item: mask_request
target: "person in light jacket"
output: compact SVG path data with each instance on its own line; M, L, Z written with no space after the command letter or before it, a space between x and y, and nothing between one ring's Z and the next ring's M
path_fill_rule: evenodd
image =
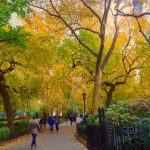
M37 146L36 141L37 134L39 129L39 126L35 119L35 117L32 118L34 119L30 122L29 127L30 132L32 135L31 150L35 144L35 148Z

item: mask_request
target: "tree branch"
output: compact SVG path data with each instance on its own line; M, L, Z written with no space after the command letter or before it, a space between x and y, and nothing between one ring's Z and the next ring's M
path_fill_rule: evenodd
M93 33L98 35L100 38L100 33L97 31L93 30L89 28L81 27L74 29L74 31L83 30L85 30Z
M102 22L100 17L88 4L83 0L80 1L85 5L83 6L85 6L96 16L100 23L101 25Z
M139 31L143 36L150 46L150 36L149 38L149 39L148 39L143 31L138 19L139 18L136 18L137 24L138 22Z
M130 14L122 12L118 10L116 11L120 12L116 15L124 16L125 17L129 17L140 18L146 15L150 15L150 12L146 12L139 15Z
M97 54L88 46L80 39L74 30L71 26L72 25L69 25L66 21L60 14L55 7L52 1L50 0L51 5L54 10L56 14L53 14L51 13L46 9L39 6L36 6L32 4L30 4L31 6L41 9L45 11L51 16L59 18L69 29L73 35L74 35L78 42L90 52L93 56L97 56Z
M117 25L117 17L115 17L114 20L115 28L115 32L111 46L106 56L105 57L101 66L102 71L106 65L107 64L110 57L115 47L115 46L118 36L119 29Z
M25 86L20 86L22 87L18 86L19 90L18 90L14 88L11 89L16 93L21 93L27 91L34 91L32 90L36 91L36 89L29 89Z
M133 13L132 14L123 12L122 9L123 11L124 5L120 10L119 7L119 3L120 5L121 1L118 2L117 0L116 4L115 9L118 13L116 15L124 16L125 17L129 17L140 18L147 15L150 15L150 12L146 12L136 15ZM128 5L124 7L130 6L132 5Z
M10 65L7 69L3 70L1 70L1 73L4 74L10 72L14 70L16 64L17 65L22 66L22 64L18 62L13 59L11 60L9 60Z
M58 17L58 15L52 13L48 10L40 6L37 6L33 4L29 4L30 6L43 10L49 14L49 15L54 17Z

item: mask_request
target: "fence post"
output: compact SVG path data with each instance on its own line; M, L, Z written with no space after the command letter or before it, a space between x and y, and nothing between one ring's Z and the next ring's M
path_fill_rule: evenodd
M122 121L120 117L118 120L119 127L120 137L120 142L119 149L122 149L123 145L123 139L122 126Z
M105 150L105 109L103 108L99 109L101 108L98 109L99 116L100 130L100 144L101 142L100 146L100 150Z

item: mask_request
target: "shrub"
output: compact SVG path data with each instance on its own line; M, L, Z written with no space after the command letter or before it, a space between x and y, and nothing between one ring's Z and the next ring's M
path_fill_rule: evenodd
M22 134L26 133L28 130L29 122L27 121L22 121L19 123L20 133Z
M1 141L5 140L9 138L11 133L10 129L7 127L3 127L1 128L0 129L0 141Z
M150 118L150 102L144 99L139 99L141 100L133 104L128 105L128 110L129 108L130 113L139 117Z
M119 119L121 119L123 123L136 123L141 122L146 123L150 123L150 102L146 101L142 100L144 101L139 101L133 104L130 104L130 105L123 101L119 101L115 103L113 103L108 109L107 107L106 114L106 120L109 122L118 122ZM96 116L92 116L86 119L86 123L89 124L99 124L99 118L97 114Z
M142 104L138 102L131 105L132 104L128 105L126 102L120 101L122 102L117 102L111 105L110 106L106 111L106 117L107 121L114 122L118 122L119 117L122 121L122 122L127 123L135 123L143 121L145 122L149 120L148 118L150 118L149 115L150 115L149 110L149 105L145 102L144 101L142 106Z
M91 116L86 119L86 123L89 124L94 124L95 125L99 124L99 119L98 115L94 115L96 116Z
M136 149L134 150L138 149L149 150L150 144L149 138L150 138L150 137L146 137L139 136L139 137L132 139L131 138L129 142L128 139L123 145L123 150L131 150L134 149L132 150Z
M8 126L7 125L7 124L2 122L0 124L0 128Z
M132 119L130 114L127 108L127 105L123 102L117 102L117 103L110 105L110 106L106 111L106 119L111 122L118 122L119 117L123 122L127 122L131 120Z

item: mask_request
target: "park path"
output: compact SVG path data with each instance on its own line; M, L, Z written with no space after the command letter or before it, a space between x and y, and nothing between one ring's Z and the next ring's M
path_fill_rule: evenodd
M60 125L60 129L58 133L55 132L55 130L52 134L47 127L43 133L39 133L37 137L37 146L36 148L32 148L34 150L85 150L85 147L80 143L78 141L74 136L75 130L75 125L71 126L69 123L65 123ZM11 143L12 144L7 144L0 148L0 150L30 150L31 148L30 146L31 142L31 135L27 135L22 138L21 138L16 141Z

